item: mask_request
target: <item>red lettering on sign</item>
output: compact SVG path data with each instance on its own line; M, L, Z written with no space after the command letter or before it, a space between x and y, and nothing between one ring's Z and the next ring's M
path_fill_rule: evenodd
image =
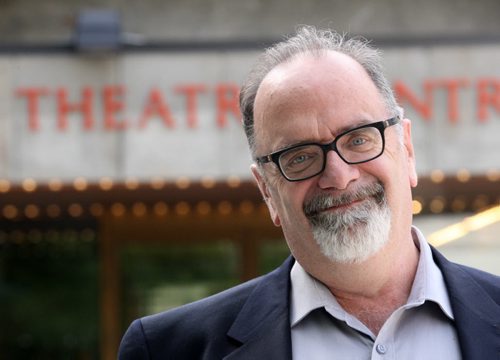
M458 94L460 89L469 85L469 82L465 79L446 79L434 82L436 86L442 87L446 90L447 94L447 104L448 120L452 123L457 123L459 116L459 107Z
M37 131L40 129L39 112L39 101L40 97L50 94L46 88L39 88L31 87L29 88L20 89L15 93L21 97L26 97L27 102L28 118L28 127L30 131Z
M422 117L425 121L430 121L433 115L433 90L434 84L430 81L424 81L424 100L419 100L415 94L401 81L395 81L394 84L394 91L399 103L402 105L406 102L410 104Z
M477 101L478 103L477 114L479 121L484 122L488 121L489 116L488 107L493 106L497 112L500 112L500 80L494 79L480 79L477 84Z
M157 88L150 89L145 98L143 106L138 112L138 119L123 118L128 110L126 101L127 89L121 85L110 85L99 88L82 87L76 99L70 99L68 88L23 87L16 90L15 95L24 100L28 131L37 132L46 127L42 120L54 123L59 131L67 131L70 116L82 118L82 128L87 131L95 131L97 127L95 109L102 109L102 128L109 131L120 131L136 126L143 130L153 119L158 118L166 128L175 128L177 124L175 114L182 114L185 109L187 127L194 129L198 127L201 115L199 108L200 96L207 94L215 96L206 96L203 100L213 99L212 108L202 113L206 116L214 111L214 125L221 129L228 127L229 116L241 121L239 105L239 87L235 84L222 83L211 86L205 84L189 83L174 85L170 92L179 96L185 101L185 108L175 109L178 113L173 113L167 101L167 95ZM466 109L470 101L461 104L464 96L472 97L476 100L477 110L477 121L484 123L492 116L500 116L500 78L471 79L467 78L435 78L422 81L420 89L413 89L401 80L393 83L396 96L401 104L414 110L418 119L428 122L432 120L438 105L440 109L446 108L448 121L455 125L461 118L460 111ZM445 97L445 104L436 104L437 99L441 101ZM40 106L43 106L44 118L41 117ZM93 94L101 94L100 98ZM47 114L47 110L53 111ZM131 109L133 114L135 109Z
M123 86L105 86L102 91L103 111L103 116L104 128L107 130L121 130L126 129L127 125L127 120L119 120L115 117L122 111L123 111L125 106L122 98L125 92Z
M234 84L221 84L216 86L216 109L217 113L216 117L218 126L224 128L227 124L227 113L230 112L241 122L241 114L239 108L239 87Z
M65 88L60 88L56 90L57 108L57 126L59 130L64 131L67 129L68 123L67 117L70 112L78 112L82 114L83 118L83 128L86 130L91 130L94 124L93 111L92 107L93 93L92 89L88 87L84 87L81 92L81 101L76 103L69 103L67 91Z
M186 96L186 120L189 128L194 128L198 125L197 108L197 96L198 94L206 91L206 86L199 84L194 84L190 85L185 85L177 86L175 89L176 92L182 94Z
M152 89L146 101L143 112L139 121L139 128L144 128L151 117L155 116L159 116L167 127L171 128L175 128L175 121L167 104L164 100L161 92L157 89Z

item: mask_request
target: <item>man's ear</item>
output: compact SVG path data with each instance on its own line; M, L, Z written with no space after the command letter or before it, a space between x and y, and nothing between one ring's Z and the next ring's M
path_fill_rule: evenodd
M266 182L259 170L256 164L251 164L251 170L253 175L256 181L260 191L265 201L271 216L271 218L275 226L280 226L281 223L279 217L277 210L270 193Z
M411 121L408 119L403 119L403 136L404 144L406 151L407 155L408 169L409 179L411 187L416 187L418 182L418 178L416 170L416 163L414 150L412 141L411 132Z

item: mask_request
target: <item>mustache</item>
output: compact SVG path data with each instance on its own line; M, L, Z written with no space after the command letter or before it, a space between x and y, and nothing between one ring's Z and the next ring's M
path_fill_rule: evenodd
M332 207L336 207L349 204L356 201L370 197L374 197L378 205L385 203L385 189L382 183L376 181L375 183L361 187L352 192L344 193L338 196L334 196L327 193L322 193L315 196L303 204L303 208L304 214L308 217L313 217L325 210Z

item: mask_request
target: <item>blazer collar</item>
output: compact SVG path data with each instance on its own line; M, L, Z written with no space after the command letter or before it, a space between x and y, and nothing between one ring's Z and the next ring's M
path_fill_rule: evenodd
M240 360L249 359L270 359L283 360L291 358L291 340L289 310L290 278L290 270L294 261L290 256L280 267L263 278L250 295L228 332L228 336L242 345L224 359L236 359Z
M456 326L462 353L463 359L475 359L479 360L494 359L500 359L500 307L485 290L463 267L448 261L438 251L433 248L432 250L434 259L441 270L446 283L455 319Z

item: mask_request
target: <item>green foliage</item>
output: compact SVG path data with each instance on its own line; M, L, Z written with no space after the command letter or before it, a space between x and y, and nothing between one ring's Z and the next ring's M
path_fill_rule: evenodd
M37 243L24 242L3 244L0 254L0 317L3 331L0 332L0 358L11 359L73 359L81 356L95 354L98 346L98 302L97 261L94 242L81 242L71 237L62 235L56 239L43 238Z
M122 265L123 285L125 304L124 327L134 318L161 311L190 302L217 292L236 284L239 280L239 258L237 250L234 245L228 242L197 245L144 246L136 245L127 247L122 253Z

